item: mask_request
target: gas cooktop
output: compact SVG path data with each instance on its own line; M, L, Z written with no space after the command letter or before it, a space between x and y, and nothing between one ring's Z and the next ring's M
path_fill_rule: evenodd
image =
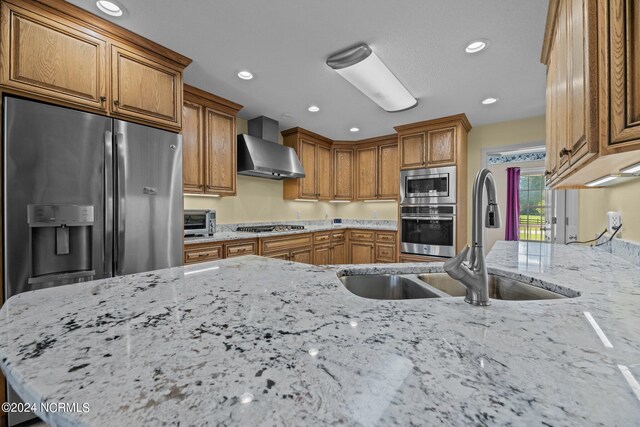
M299 225L275 224L277 225L253 226L249 226L237 227L236 231L241 232L250 232L257 233L266 232L283 231L300 230L304 230L304 226Z

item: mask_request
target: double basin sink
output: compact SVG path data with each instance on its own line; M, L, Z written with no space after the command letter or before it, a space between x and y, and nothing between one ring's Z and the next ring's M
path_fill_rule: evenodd
M345 287L352 293L363 298L389 300L452 297L465 297L466 289L463 284L444 273L428 273L422 274L390 275L386 274L346 276L340 278ZM489 274L489 290L490 298L494 299L520 301L525 300L539 300L568 298L566 296L519 281L510 278Z

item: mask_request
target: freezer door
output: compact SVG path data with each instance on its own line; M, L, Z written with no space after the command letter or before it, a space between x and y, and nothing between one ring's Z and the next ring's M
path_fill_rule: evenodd
M183 238L182 145L181 135L144 126L116 120L114 124L115 146L115 179L116 183L115 200L115 259L116 275L130 274L182 265Z
M111 119L92 114L6 96L4 101L4 231L5 298L26 291L111 276L112 263L104 249L108 231L105 227L105 189L108 185L104 166L108 148L111 144ZM90 212L91 224L80 225L75 211Z

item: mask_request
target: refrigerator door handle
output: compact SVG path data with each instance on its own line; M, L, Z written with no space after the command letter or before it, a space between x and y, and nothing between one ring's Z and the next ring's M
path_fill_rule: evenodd
M125 256L125 237L126 225L125 221L126 201L126 190L125 186L126 180L126 170L127 168L125 155L127 142L125 134L118 132L116 135L116 165L115 169L116 177L116 201L117 205L115 210L116 222L115 255L115 275L121 275L124 270Z
M114 202L113 197L113 136L112 132L108 130L104 132L104 217L104 235L103 266L105 277L111 277L113 274L113 251L114 247L113 232L114 225L113 218L113 206Z

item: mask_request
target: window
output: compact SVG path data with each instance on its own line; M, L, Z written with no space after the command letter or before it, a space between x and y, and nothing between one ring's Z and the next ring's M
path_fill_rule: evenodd
M553 241L551 222L553 215L553 190L547 190L544 185L545 179L544 175L537 172L527 173L527 170L522 170L519 183L519 236L521 241Z

